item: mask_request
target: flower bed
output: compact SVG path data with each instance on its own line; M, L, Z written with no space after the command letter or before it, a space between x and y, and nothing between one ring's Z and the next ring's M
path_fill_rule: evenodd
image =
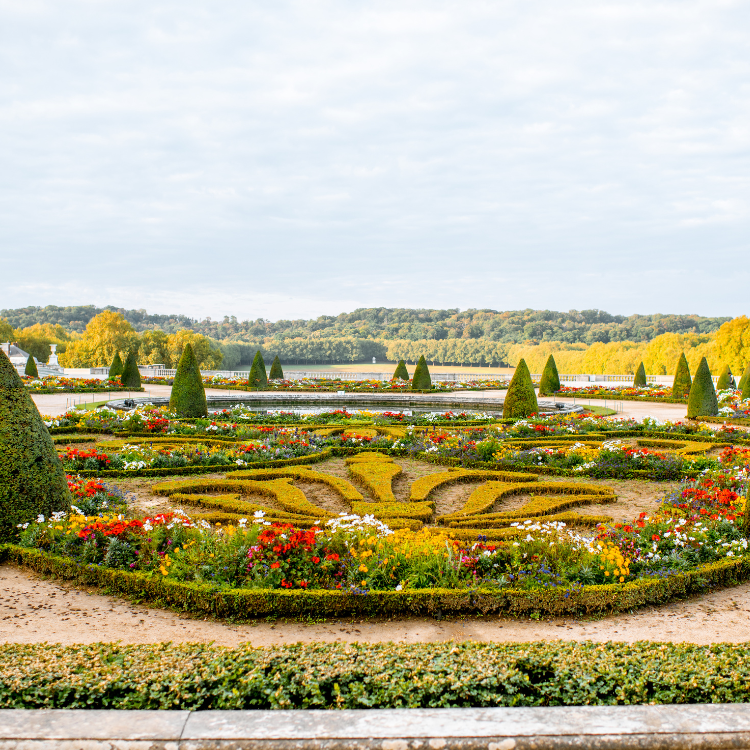
M84 393L99 392L103 393L128 391L133 392L142 392L143 388L136 389L131 387L123 386L121 382L117 381L101 380L97 378L69 378L62 376L45 376L41 378L35 378L23 375L22 379L27 389L33 393L46 394L63 392L68 393Z

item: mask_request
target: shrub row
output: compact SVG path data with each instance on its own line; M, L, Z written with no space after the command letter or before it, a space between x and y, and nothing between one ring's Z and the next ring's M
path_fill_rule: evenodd
M375 455L370 455L366 453L346 460L349 472L364 484L379 502L393 504L398 502L392 490L392 480L403 472L402 468L388 457Z
M412 483L410 493L410 500L416 502L427 500L434 491L440 487L449 484L464 482L471 482L486 479L508 482L534 482L537 478L536 474L476 470L459 468L418 478Z
M269 590L223 589L207 584L177 582L157 575L80 564L69 558L49 554L43 551L6 544L0 546L0 561L25 566L41 574L75 581L156 606L168 607L201 616L245 620L261 618L296 618L300 617L337 618L344 616L457 616L463 614L500 614L512 616L566 616L580 614L609 614L657 604L703 592L712 587L734 585L750 578L750 556L727 559L673 575L638 580L620 584L582 586L571 589L520 590L504 589L499 591L435 589L392 591L371 591L361 594L332 590Z

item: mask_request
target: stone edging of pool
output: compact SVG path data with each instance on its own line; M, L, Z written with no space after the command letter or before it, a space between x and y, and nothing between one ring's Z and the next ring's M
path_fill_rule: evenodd
M220 711L0 710L0 748L46 748L53 750L116 748L166 750L217 750L227 748L252 748L258 750L334 750L374 748L378 750L552 750L574 748L661 750L744 748L750 746L750 713L748 704L456 709Z
M216 408L220 405L245 404L249 406L273 408L287 406L295 408L307 406L318 408L328 406L333 407L365 408L434 409L440 411L459 409L501 415L505 399L495 398L438 397L418 394L380 394L290 393L284 394L255 392L250 393L219 395L210 394L206 397L209 408ZM112 400L107 404L111 409L126 410L145 404L152 404L156 406L167 406L170 398L154 396ZM540 412L566 414L582 412L584 407L567 403L538 400Z

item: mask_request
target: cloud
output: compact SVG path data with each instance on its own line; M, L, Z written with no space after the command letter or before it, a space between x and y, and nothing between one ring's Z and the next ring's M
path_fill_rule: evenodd
M53 303L105 303L198 315L272 317L281 302L296 315L334 314L360 305L566 309L596 307L615 312L745 313L724 290L743 284L750 190L749 10L740 2L387 2L373 4L318 0L242 3L45 1L0 3L0 238L4 270L14 283L3 290L3 307Z

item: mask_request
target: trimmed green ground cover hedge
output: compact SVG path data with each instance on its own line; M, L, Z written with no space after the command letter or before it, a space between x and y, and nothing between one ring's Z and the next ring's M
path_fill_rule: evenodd
M745 644L704 646L640 642L633 644L562 643L490 644L452 642L439 644L299 644L260 649L245 645L232 649L203 644L165 644L130 646L103 643L73 646L12 644L0 646L0 708L153 709L337 709L660 704L738 703L750 701L750 647Z

